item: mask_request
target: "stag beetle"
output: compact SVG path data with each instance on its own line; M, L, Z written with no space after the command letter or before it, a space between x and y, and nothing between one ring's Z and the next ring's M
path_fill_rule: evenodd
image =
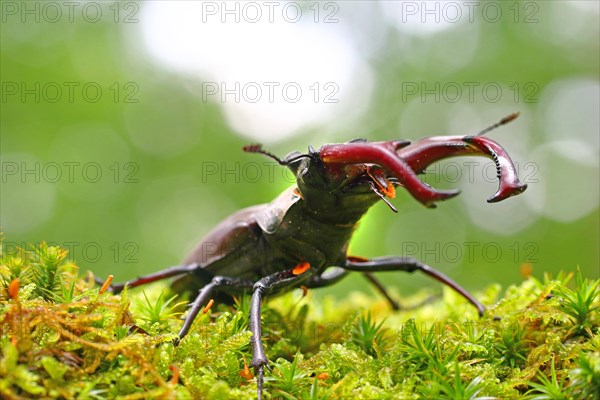
M235 213L215 227L179 265L124 283L111 285L112 292L120 292L125 286L134 287L166 278L180 276L171 285L176 292L198 292L178 336L180 341L185 337L198 313L217 295L231 301L233 296L246 292L252 294L249 325L252 332L251 345L253 356L251 364L257 377L258 399L262 397L264 369L269 363L261 340L261 302L265 296L279 294L301 286L317 288L335 284L351 271L359 271L386 296L393 308L399 308L371 272L389 271L422 272L455 290L476 307L481 316L485 307L470 294L447 276L414 258L393 256L368 259L347 255L348 245L359 220L371 206L382 199L396 213L396 208L387 200L395 198L395 186L402 186L417 200L427 207L434 208L436 203L458 195L458 190L439 191L422 182L417 176L431 164L442 159L455 156L484 156L492 159L496 165L500 188L486 201L493 203L521 193L528 187L518 180L512 161L500 144L482 135L517 118L517 112L473 136L444 136L424 138L414 143L403 140L376 142L359 139L343 144L327 144L316 150L310 146L307 154L292 152L282 159L262 149L260 145L245 146L244 151L266 155L293 171L297 184L285 191L271 203L249 207Z

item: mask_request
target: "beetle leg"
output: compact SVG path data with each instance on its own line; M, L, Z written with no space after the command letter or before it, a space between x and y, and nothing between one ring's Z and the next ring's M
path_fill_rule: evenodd
M389 303L393 310L399 310L402 308L398 302L392 298L383 285L371 272L364 272L363 275L386 299Z
M298 273L298 267L273 274L261 279L254 284L253 289L253 293L250 310L249 326L253 335L250 340L253 356L252 361L250 365L255 368L255 374L257 378L258 392L258 399L262 399L262 392L264 377L264 367L269 363L261 340L262 334L260 313L261 315L261 302L265 295L275 291L290 287L297 287L305 280L310 278L313 274L314 270L310 268L304 272Z
M432 302L439 299L440 295L432 295L418 303L413 305L407 306L400 305L388 292L384 285L375 277L375 275L369 272L364 272L363 275L370 283L374 285L379 292L384 296L390 305L393 310L407 310L416 309Z
M346 276L350 271L344 269L340 267L330 267L327 271L320 275L314 275L306 285L306 289L320 288L332 285L336 283ZM388 292L384 285L370 272L363 272L363 276L367 279L368 282L375 286L378 291L386 298L392 309L396 310L405 309L403 310L410 309L423 305L436 298L438 296L432 296L416 306L406 307L401 306ZM368 261L368 259L364 259L364 261Z
M356 257L348 257L344 268L347 270L363 272L392 271L398 271L413 272L418 270L446 285L450 287L456 291L477 308L479 315L482 316L485 310L484 306L463 288L451 279L442 273L414 258L410 257L381 257L368 260Z
M346 276L350 272L340 267L331 267L320 275L313 276L307 284L306 287L311 289L324 287L332 285L336 283ZM368 281L375 286L378 290L388 301L393 309L397 310L401 309L400 305L388 294L386 289L372 273L368 272L364 272L363 274Z
M197 264L190 264L188 265L181 265L170 267L158 272L143 276L133 280L122 283L112 284L110 285L108 290L113 293L119 293L127 286L131 288L164 279L175 276L192 272L201 267ZM95 277L95 281L98 285L102 285L105 281L98 277Z
M197 315L210 300L213 293L221 288L226 287L241 289L249 289L253 287L253 282L236 278L221 276L215 276L212 281L200 289L198 295L192 304L189 312L185 319L182 327L178 334L179 337L176 344L187 335Z
M350 272L338 267L331 267L319 275L314 275L306 285L307 288L311 289L324 287L332 285L336 283L346 276Z

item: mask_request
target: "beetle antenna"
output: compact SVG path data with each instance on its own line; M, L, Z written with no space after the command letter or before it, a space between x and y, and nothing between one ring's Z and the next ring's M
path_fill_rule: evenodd
M279 157L274 154L263 149L261 144L250 144L252 145L247 145L243 146L243 151L246 152L255 153L259 153L267 156L273 159L279 163L281 165L286 165L286 163L279 158Z
M286 166L296 161L301 158L306 158L304 157L312 158L312 156L308 154L300 154L296 156L289 159L285 159L283 160L274 154L263 149L261 144L253 144L251 145L247 145L243 146L243 151L253 153L259 153L267 156L273 159L281 165Z
M498 122L484 129L475 135L476 136L481 136L495 129L512 121L517 118L520 114L520 112L515 112L503 118Z

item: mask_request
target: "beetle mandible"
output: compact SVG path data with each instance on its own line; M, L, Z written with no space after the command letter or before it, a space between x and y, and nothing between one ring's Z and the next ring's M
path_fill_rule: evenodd
M457 196L458 190L438 191L416 177L435 161L454 156L483 156L492 159L496 166L500 188L487 201L491 203L522 193L528 186L519 181L512 161L500 144L482 135L515 119L519 113L514 113L473 136L443 136L424 138L413 143L403 140L372 142L361 139L342 144L327 144L316 150L310 146L307 154L292 152L282 159L262 149L259 145L245 146L244 151L264 154L290 169L296 177L296 183L270 203L251 207L238 211L223 221L206 236L181 264L125 283L111 285L112 292L119 292L126 286L133 287L171 277L179 276L171 286L176 291L198 292L178 335L179 341L187 335L198 313L217 294L229 299L244 292L252 294L249 323L253 335L250 341L253 355L252 362L257 377L258 399L262 397L264 374L268 361L261 339L261 302L265 296L279 294L301 286L317 288L336 283L351 271L359 271L386 296L393 308L399 308L372 273L383 271L422 272L455 290L476 307L481 316L485 307L470 294L447 276L414 258L395 256L367 259L347 255L348 244L359 220L371 206L382 199L396 213L395 207L387 200L395 197L395 186L403 186L416 200L433 209L435 202Z

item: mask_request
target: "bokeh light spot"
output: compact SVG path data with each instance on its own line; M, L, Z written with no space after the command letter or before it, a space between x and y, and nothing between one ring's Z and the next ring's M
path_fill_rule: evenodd
M162 64L196 81L194 91L203 101L221 104L230 125L240 134L262 142L278 141L307 129L343 116L347 119L358 117L369 102L372 88L372 76L370 68L357 52L349 39L351 37L340 23L316 23L307 15L295 23L280 14L287 3L277 3L282 8L275 12L271 21L267 14L254 23L255 13L241 16L236 22L235 15L222 13L221 7L245 7L245 3L185 2L149 2L144 4L142 23L143 36L150 53ZM208 6L219 8L218 15L207 13Z
M598 208L600 177L597 150L589 147L589 143L579 140L561 140L540 145L532 153L531 157L539 166L539 184L531 185L526 196L522 196L531 210L552 220L563 222L571 222L583 217Z

